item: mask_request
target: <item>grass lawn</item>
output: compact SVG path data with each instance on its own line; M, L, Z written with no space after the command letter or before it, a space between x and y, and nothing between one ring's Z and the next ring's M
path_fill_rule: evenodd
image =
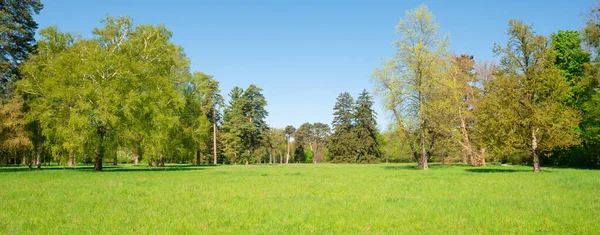
M429 171L416 170L412 165L393 164L385 165L344 165L320 164L313 165L201 166L174 165L158 169L150 169L145 166L131 166L107 167L105 172L92 172L90 167L74 169L48 168L36 171L25 171L12 167L0 168L0 234L101 234L244 233L286 234L305 233L427 233L440 234L509 233L596 234L600 232L600 170L544 169L542 173L535 174L530 167L513 167L493 166L484 168L432 165Z

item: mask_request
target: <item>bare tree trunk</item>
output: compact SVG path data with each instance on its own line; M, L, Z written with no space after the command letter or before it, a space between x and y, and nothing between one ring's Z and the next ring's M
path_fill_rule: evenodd
M133 160L135 165L138 165L139 163L139 155L138 148L139 147L135 146L134 147L132 150L132 154Z
M249 164L250 150L246 151L248 152L248 156L247 154L245 161L245 165L248 165Z
M533 128L532 129L532 144L531 149L533 157L534 172L539 172L541 171L539 163L539 158L537 152L537 140L535 132Z
M467 148L463 147L462 154L462 164L465 165L467 164L467 158L466 149Z
M315 151L313 153L313 158L312 156L313 162L314 164L316 164L317 162L317 160L318 146L319 145L315 144Z
M200 165L201 161L200 163L201 159L201 154L200 150L197 150L196 153L196 165Z
M421 148L421 165L423 169L424 170L428 170L428 159L427 152L425 148L425 137L424 130L421 130L420 136Z
M481 166L486 166L485 156L485 152L486 150L487 149L483 148L479 151L481 151L480 158L480 162Z
M288 137L287 142L287 149L286 160L285 164L288 164L290 156L290 141Z
M116 155L115 156L113 160L113 165L118 165L118 159Z
M216 165L217 163L217 136L216 119L216 110L213 106L213 164Z
M234 153L234 160L233 158L234 162L233 160L234 165L237 165L237 149Z
M280 152L279 156L280 154L280 159L279 164L282 164L283 160L283 156Z
M68 159L67 163L67 167L68 166L70 167L74 165L74 150L71 148L69 151Z

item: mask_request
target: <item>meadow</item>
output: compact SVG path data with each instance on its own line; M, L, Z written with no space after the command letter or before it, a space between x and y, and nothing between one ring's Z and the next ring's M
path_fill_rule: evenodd
M353 165L320 164L316 165L289 165L209 166L173 165L162 168L127 165L105 168L105 172L93 172L89 165L68 169L53 167L31 171L24 168L0 167L0 234L172 234L209 233L216 234L259 233L263 234L330 233L372 233L487 234L505 233L514 234L548 233L557 234L593 234L600 231L600 170L588 170L545 168L542 173L533 173L531 167L517 166L493 166L474 168L466 166L433 164L429 171L418 170L411 164Z

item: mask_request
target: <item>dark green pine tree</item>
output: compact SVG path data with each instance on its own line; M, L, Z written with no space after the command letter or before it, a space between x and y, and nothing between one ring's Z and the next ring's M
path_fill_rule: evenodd
M351 95L347 92L343 92L338 96L337 101L334 107L334 118L332 122L333 133L330 138L328 149L333 162L338 163L355 163L359 156L356 147L358 143L356 133L354 132L355 104Z
M24 60L29 53L33 52L35 41L34 35L38 25L33 19L33 15L39 13L44 5L38 0L30 0L26 1L20 0L3 0L0 5L1 26L0 31L0 98L4 98L8 94L10 85L18 78L18 73L17 69L19 64Z
M242 96L243 108L243 113L248 121L242 128L243 138L243 142L246 150L251 157L255 149L259 147L263 143L265 135L269 129L265 119L268 114L265 108L267 105L266 99L262 93L262 89L251 84L244 92Z
M358 96L355 108L355 122L354 131L358 140L355 146L357 153L356 163L368 163L379 162L381 155L377 138L378 134L376 118L376 112L372 109L373 103L373 97L364 89L363 92Z

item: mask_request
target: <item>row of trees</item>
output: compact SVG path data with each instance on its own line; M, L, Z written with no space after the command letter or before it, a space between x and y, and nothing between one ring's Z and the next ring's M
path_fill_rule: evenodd
M510 20L507 32L508 39L506 43L497 43L492 50L501 60L497 63L482 62L474 63L473 56L452 54L448 49L448 38L437 34L438 24L425 5L416 9L408 12L395 29L400 38L396 41L397 54L393 57L385 60L382 67L375 69L372 77L378 95L383 99L386 109L392 113L395 120L389 139L403 142L399 147L408 152L421 168L427 169L429 160L434 156L443 161L448 156L462 155L462 163L477 166L485 165L485 160L502 161L517 159L533 163L534 171L540 171L540 156L548 160L551 155L555 163L566 165L582 164L588 166L598 165L600 159L598 150L600 98L598 90L597 62L592 60L592 54L582 49L582 41L591 48L598 48L598 11L593 11L583 36L577 31L559 31L547 37L537 34L531 26L517 20ZM583 162L573 159L584 158Z
M267 126L267 101L259 87L251 85L245 89L235 87L228 94L228 103L220 94L219 84L212 76L199 72L190 73L189 62L182 48L170 42L172 33L162 25L134 25L131 17L105 18L103 27L94 29L89 39L51 27L40 30L39 41L35 42L34 33L37 27L31 16L39 12L43 6L39 1L9 1L0 8L9 26L0 29L2 36L0 118L0 164L24 164L41 167L42 162L57 162L69 166L78 162L94 163L95 170L101 170L104 161L143 163L161 167L166 162L205 164L291 163L296 162L373 163L387 161L413 161L425 170L430 160L457 161L475 166L485 165L486 161L532 163L535 171L540 171L540 164L575 166L597 166L600 162L600 99L598 76L600 45L600 11L593 10L582 33L573 30L559 31L547 37L535 33L531 26L511 19L507 32L508 40L493 47L494 52L500 59L499 63L475 62L473 56L452 54L448 49L449 38L437 34L438 24L425 5L409 12L397 27L396 54L374 70L372 77L376 95L382 99L386 110L393 115L394 123L385 134L378 133L372 96L365 90L355 99L347 92L340 93L335 104L333 123L304 123L298 127L274 128Z

